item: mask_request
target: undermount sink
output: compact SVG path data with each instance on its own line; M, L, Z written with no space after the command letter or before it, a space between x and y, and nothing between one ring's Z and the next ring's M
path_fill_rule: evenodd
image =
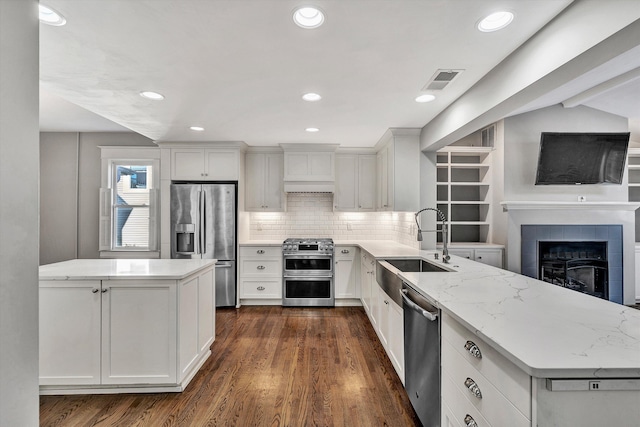
M446 269L420 258L413 258L411 259L386 259L381 261L386 262L402 272L449 272L450 270Z
M454 271L425 260L421 258L405 258L401 259L379 259L376 263L376 280L380 286L398 305L402 306L402 300L400 296L400 291L402 287L402 281L398 275L401 272L449 272Z

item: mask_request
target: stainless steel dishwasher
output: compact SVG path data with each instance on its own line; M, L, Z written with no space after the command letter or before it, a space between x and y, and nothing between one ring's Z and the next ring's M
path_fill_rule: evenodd
M403 283L401 294L403 302L404 326L405 376L405 388L413 407L424 427L439 427L441 422L440 393L440 336L439 311L434 305L410 287Z

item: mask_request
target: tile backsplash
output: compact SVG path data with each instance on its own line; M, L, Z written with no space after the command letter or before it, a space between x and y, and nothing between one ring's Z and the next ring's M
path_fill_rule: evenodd
M415 234L414 213L406 212L333 212L333 194L325 193L288 193L287 198L287 212L250 213L250 240L283 240L290 237L330 237L336 240L391 240L414 247L419 247Z

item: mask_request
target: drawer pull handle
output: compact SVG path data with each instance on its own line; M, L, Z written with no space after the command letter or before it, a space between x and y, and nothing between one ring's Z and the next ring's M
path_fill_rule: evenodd
M348 254L350 251L346 249L344 249L340 252L343 254Z
M265 251L261 249L256 251L258 252L256 253L260 254L264 254L265 252Z
M479 387L476 382L472 379L471 378L467 378L464 383L465 387L478 399L482 399L482 394Z
M464 348L473 356L479 359L483 358L481 352L479 348L474 342L470 341L466 341Z
M262 265L260 265L256 267L258 268L256 269L260 270L264 270L266 267Z
M99 290L95 288L93 288L92 290L92 294L93 292L94 294L99 292Z
M478 427L478 425L471 415L467 414L464 419L465 426L468 427Z
M258 291L262 291L266 289L265 288L264 286L258 286L257 289Z

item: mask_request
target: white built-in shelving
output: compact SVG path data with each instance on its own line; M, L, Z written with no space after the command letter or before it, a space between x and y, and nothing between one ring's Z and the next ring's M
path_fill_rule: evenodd
M493 149L488 147L449 146L437 152L437 206L446 216L450 226L449 239L451 243L490 243L491 209L491 154ZM437 241L441 242L442 238L440 234Z

